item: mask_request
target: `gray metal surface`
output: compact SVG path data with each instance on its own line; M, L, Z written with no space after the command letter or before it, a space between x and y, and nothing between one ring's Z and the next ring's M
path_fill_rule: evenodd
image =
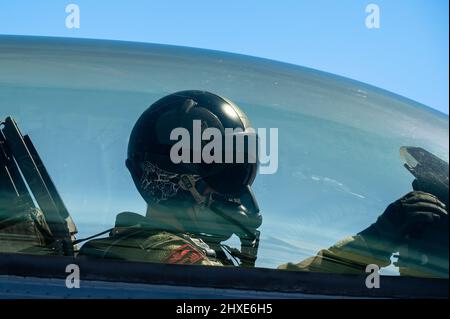
M4 299L29 298L55 298L59 299L76 298L97 298L106 299L110 298L131 299L197 299L216 298L231 299L240 298L251 299L255 298L262 299L290 298L309 299L322 299L337 298L341 296L310 295L312 294L270 292L251 290L223 289L177 286L145 284L138 284L118 282L91 281L87 280L80 283L80 288L67 288L64 279L9 276L0 276L0 298Z
M448 279L432 279L391 276L381 276L379 289L368 289L365 284L365 276L358 276L322 273L281 271L258 268L252 269L228 267L215 267L117 261L50 256L34 256L15 254L0 254L0 288L4 297L13 298L19 297L23 294L41 298L47 294L61 297L68 296L89 298L94 295L99 298L111 294L111 298L241 298L308 298L321 298L325 296L335 297L402 298L448 298ZM80 289L65 289L66 266L70 264L76 264L80 272Z

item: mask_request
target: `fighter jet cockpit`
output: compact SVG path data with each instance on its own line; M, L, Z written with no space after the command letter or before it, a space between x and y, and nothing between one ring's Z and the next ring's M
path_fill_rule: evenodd
M104 280L117 289L128 283L250 290L262 293L370 296L441 296L448 293L448 206L449 116L396 94L337 75L270 60L192 48L124 42L36 37L0 36L0 275L28 278L66 278L66 265L78 265L82 280L90 283L90 295L104 292L92 283ZM366 278L376 272L381 289L369 289Z

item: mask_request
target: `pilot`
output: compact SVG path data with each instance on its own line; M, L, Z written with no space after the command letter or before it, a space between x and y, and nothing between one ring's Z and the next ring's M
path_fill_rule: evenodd
M240 255L240 266L253 266L256 259L259 236L258 228L263 221L251 188L257 169L257 158L247 148L242 148L243 161L226 161L226 153L237 158L237 147L225 147L212 151L221 153L222 160L208 163L204 161L205 155L198 159L196 154L207 148L208 141L200 137L215 127L220 134L217 142L226 143L225 139L230 138L237 144L239 137L248 141L257 139L255 132L251 132L248 118L234 103L217 95L201 91L183 91L166 96L153 104L140 116L133 129L129 141L126 165L139 192L148 205L146 217L128 211L117 215L115 226L108 238L92 240L83 245L78 255L139 261L183 264L226 265L236 264L231 255ZM223 245L234 233L241 241L241 250ZM177 140L173 132L190 137L185 140ZM181 154L186 160L175 163ZM183 149L176 149L177 144L184 143ZM225 128L234 129L231 133L225 133Z
M212 93L200 91L183 91L166 96L149 107L136 122L130 137L126 165L139 192L148 205L146 216L125 212L117 216L115 226L108 238L91 240L81 248L79 256L154 262L185 264L254 266L258 251L259 233L262 218L251 188L258 166L256 153L249 148L239 149L236 142L232 148L225 148L221 162L205 161L202 156L195 161L196 154L204 154L207 140L195 141L195 122L200 126L202 136L210 128L215 128L222 133L220 139L227 140L227 128L234 129L231 138L257 139L246 115L231 101ZM292 263L281 265L278 269L360 274L365 273L367 264L375 264L381 267L391 265L391 256L400 249L405 242L413 242L425 233L434 234L436 229L441 229L440 244L428 247L432 257L426 262L414 260L402 274L410 275L448 277L448 208L434 196L417 189L388 206L375 223L359 233L321 251L315 256L296 264ZM241 250L222 244L234 234L241 240ZM179 147L179 136L188 136L188 150ZM233 159L237 158L239 151L245 160L228 162L224 160L231 153ZM433 247L447 247L447 255L440 250L433 255ZM420 267L409 267L418 263Z

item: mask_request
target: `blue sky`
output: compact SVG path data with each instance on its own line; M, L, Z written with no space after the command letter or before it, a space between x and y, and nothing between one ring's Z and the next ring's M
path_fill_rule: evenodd
M127 1L111 0L75 0L71 1L51 0L30 1L26 0L1 0L0 5L0 34L40 35L124 40L171 44L219 50L268 58L309 67L345 76L389 90L430 106L448 114L449 87L449 4L447 0L374 0L370 1L350 0L310 0L306 1L292 0L277 1L245 0L190 0L131 0ZM66 29L65 24L65 6L70 3L79 5L81 13L81 29ZM381 29L368 29L365 25L366 14L365 9L369 3L378 4L381 15Z

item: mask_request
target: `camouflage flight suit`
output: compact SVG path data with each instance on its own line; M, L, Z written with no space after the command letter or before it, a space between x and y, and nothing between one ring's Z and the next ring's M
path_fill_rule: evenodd
M380 267L386 267L391 263L390 258L392 251L385 250L386 245L373 241L360 235L356 235L345 239L341 241L329 248L319 251L317 255L306 259L296 264L289 263L279 266L278 269L289 270L323 272L334 273L357 274L365 273L366 266L370 264L375 264Z
M316 256L308 258L296 264L289 263L279 266L278 269L287 270L320 272L350 274L366 274L366 266L370 264L375 264L380 268L389 266L391 263L390 257L398 248L393 248L390 243L374 239L369 236L359 234L348 238L341 241L329 248L321 250ZM444 253L440 247L436 250L432 242L425 255L426 263L422 259L422 253L418 254L411 246L409 256L405 263L398 263L400 275L405 276L420 277L443 278L449 278L448 248Z
M90 241L81 248L79 256L146 262L224 266L222 262L216 259L215 252L200 239L196 239L193 235L181 233L170 226L156 223L149 218L133 213L122 213L117 216L115 228L111 232L109 237ZM326 249L319 251L317 255L306 259L296 264L290 263L279 266L278 269L285 270L365 275L367 265L374 264L381 268L391 265L391 256L394 251L390 243L363 231L357 235L349 237ZM400 269L402 275L422 277L441 277L448 278L448 257L441 262L435 262L431 265L410 267L406 270Z
M223 266L223 264L215 258L215 253L204 242L189 235L180 233L169 226L155 223L150 219L134 213L122 213L117 216L115 228L111 232L109 237L90 241L85 244L81 249L78 256L147 262L208 265ZM379 247L372 247L360 236L354 236L339 243L327 250L320 251L317 256L308 259L298 264L290 263L279 267L279 269L307 271L316 271L338 273L365 273L366 264L375 263L381 267L389 265L391 252L385 252ZM377 255L372 252L378 250Z
M78 255L80 257L90 257L143 262L218 266L222 266L222 263L215 259L215 252L205 243L201 240L187 234L181 233L169 225L164 225L154 222L149 218L133 213L126 212L117 215L115 227L110 233L110 237L92 240L83 245Z

